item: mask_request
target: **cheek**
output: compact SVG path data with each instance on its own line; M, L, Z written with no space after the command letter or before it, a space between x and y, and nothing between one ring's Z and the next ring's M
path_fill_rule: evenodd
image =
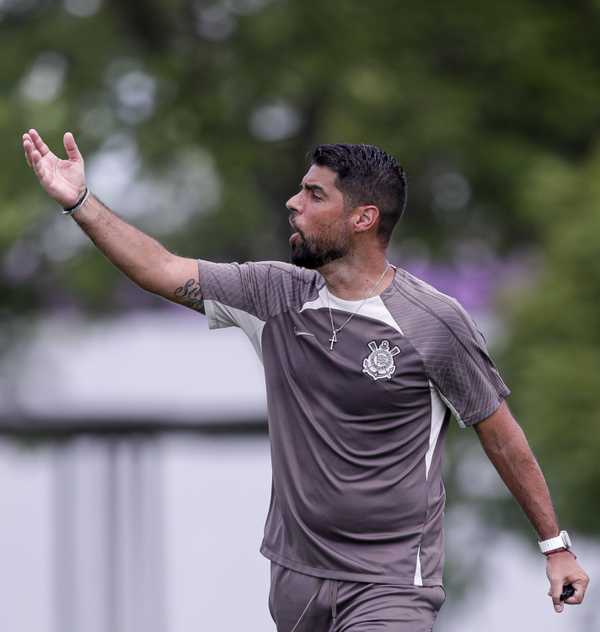
M346 217L341 217L338 208L331 209L320 206L317 209L311 206L307 206L301 216L296 218L296 225L307 237L329 243L337 243L348 240L350 235L350 226Z
M344 217L341 216L337 208L320 208L318 214L315 212L314 221L314 227L331 234L339 234L347 231L347 223Z
M329 223L327 229L328 234L333 242L338 243L347 243L351 236L351 228L348 222L343 218L338 218L338 219Z

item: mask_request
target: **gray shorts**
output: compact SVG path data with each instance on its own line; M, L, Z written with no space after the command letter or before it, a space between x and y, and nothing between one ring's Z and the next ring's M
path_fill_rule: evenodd
M279 632L405 632L431 632L437 614L445 600L445 592L442 586L427 587L364 583L320 578L299 573L271 561L271 583L269 597L269 610Z

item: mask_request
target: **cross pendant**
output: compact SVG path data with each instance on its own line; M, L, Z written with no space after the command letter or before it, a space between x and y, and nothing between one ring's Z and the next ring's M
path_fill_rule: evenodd
M333 329L332 336L329 340L330 344L330 350L333 350L334 345L337 341L337 337L335 329L334 331Z

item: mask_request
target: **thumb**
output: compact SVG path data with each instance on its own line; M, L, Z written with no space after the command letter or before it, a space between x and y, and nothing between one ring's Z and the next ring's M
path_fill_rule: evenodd
M63 140L64 146L69 160L78 162L83 161L83 159L74 138L73 134L70 132L65 132Z
M556 579L552 579L550 582L550 590L548 594L552 599L555 611L558 613L562 612L564 608L564 604L561 602L560 598L563 588L563 584L562 580Z

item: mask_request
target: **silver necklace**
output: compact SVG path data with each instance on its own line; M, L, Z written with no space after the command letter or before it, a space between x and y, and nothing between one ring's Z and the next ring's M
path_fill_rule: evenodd
M346 319L340 327L335 328L329 296L329 291L326 285L327 306L329 313L332 331L332 335L329 340L330 344L330 350L333 350L334 344L338 341L337 336L341 331L352 319L360 310L365 303L370 297L370 296L377 288L383 279L390 266L387 264L382 274L374 285L369 290L366 297L361 302L355 310Z

